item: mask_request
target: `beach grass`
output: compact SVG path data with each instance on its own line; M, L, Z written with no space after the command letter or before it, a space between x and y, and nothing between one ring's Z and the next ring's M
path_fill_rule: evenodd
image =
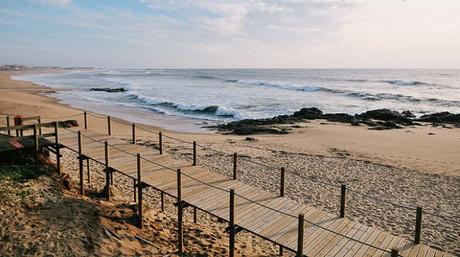
M34 179L38 177L48 171L47 167L43 165L13 165L9 166L0 166L0 180L6 180L6 179L10 180L14 182L24 182L30 179Z

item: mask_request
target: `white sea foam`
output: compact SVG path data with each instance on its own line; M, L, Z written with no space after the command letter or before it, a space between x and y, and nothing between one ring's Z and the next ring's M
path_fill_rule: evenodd
M17 76L12 78L26 80L51 87L71 89L73 102L79 97L82 109L93 102L106 105L135 107L164 114L208 120L227 121L249 118L268 118L276 115L289 114L303 107L315 106L327 112L359 113L370 109L387 108L398 110L410 110L416 113L447 111L460 113L460 86L460 70L433 71L427 70L155 70L149 69L123 70L99 69L91 71L70 72L66 74L23 76ZM107 88L126 88L127 92L110 93L88 91L92 87ZM57 94L63 101L67 101L64 94Z

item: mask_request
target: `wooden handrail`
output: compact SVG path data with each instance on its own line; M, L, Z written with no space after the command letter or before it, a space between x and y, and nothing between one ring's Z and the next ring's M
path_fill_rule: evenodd
M36 128L47 127L53 127L54 123L55 122L50 122L48 123L44 123L34 124L24 125L12 126L4 127L0 127L0 131L17 130L33 130L35 125L38 127Z
M30 117L21 117L20 119L23 121L35 120L39 121L37 120L41 119L41 116L32 116Z

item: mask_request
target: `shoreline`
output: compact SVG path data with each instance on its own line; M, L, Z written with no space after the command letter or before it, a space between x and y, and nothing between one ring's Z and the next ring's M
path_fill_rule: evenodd
M56 100L56 103L74 109L83 111L85 108L89 113L91 109L96 109L98 110L97 114L108 115L125 121L137 123L143 123L148 126L158 129L162 129L170 132L183 133L192 133L190 134L200 133L207 134L212 133L212 130L207 129L200 125L196 124L196 120L190 119L183 117L170 116L143 110L139 108L124 106L119 106L121 107L116 114L113 113L112 106L104 106L92 105L88 106L79 102L65 101L52 95L56 93L64 92L71 89L54 88L42 85L29 81L15 78L24 75L35 75L48 73L51 74L55 74L79 70L77 69L68 70L70 69L52 69L43 71L39 70L22 71L14 72L14 75L9 75L9 80L12 81L27 83L31 86L30 90L40 90L40 96L47 97ZM10 72L2 72L6 74Z
M306 120L296 124L291 133L284 135L263 134L259 135L249 135L258 140L250 143L287 152L315 155L344 157L375 162L381 164L407 168L412 170L445 175L460 176L460 161L457 157L460 145L460 129L449 129L427 126L407 127L395 130L374 131L368 130L363 126L353 126L348 124L318 120ZM49 95L42 95L51 89L50 88L23 81L12 80L9 76L20 75L25 73L34 74L48 72L62 72L68 70L58 70L54 69L41 71L0 72L0 90L3 94L0 98L0 113L7 115L37 115L53 117L61 117L83 113L82 109L74 108ZM244 141L246 136L232 135L212 132L203 133L177 132L147 123L144 125L154 130L163 131L170 134L208 144L231 145L233 141L242 141L243 145L249 143ZM106 121L102 120L88 121L94 125L90 128L99 131L106 131ZM121 130L126 133L130 133L131 129L127 125L122 125L114 119L115 125L125 126ZM83 117L78 117L79 124L83 124ZM152 114L144 117L148 119L156 116ZM103 115L105 113L95 112L94 113Z

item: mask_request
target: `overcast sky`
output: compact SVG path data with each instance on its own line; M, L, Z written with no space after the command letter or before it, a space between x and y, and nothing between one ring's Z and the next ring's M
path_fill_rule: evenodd
M460 0L237 0L230 1L212 0L8 0L0 0L0 63L17 63L29 65L90 66L98 67L141 68L460 68Z

